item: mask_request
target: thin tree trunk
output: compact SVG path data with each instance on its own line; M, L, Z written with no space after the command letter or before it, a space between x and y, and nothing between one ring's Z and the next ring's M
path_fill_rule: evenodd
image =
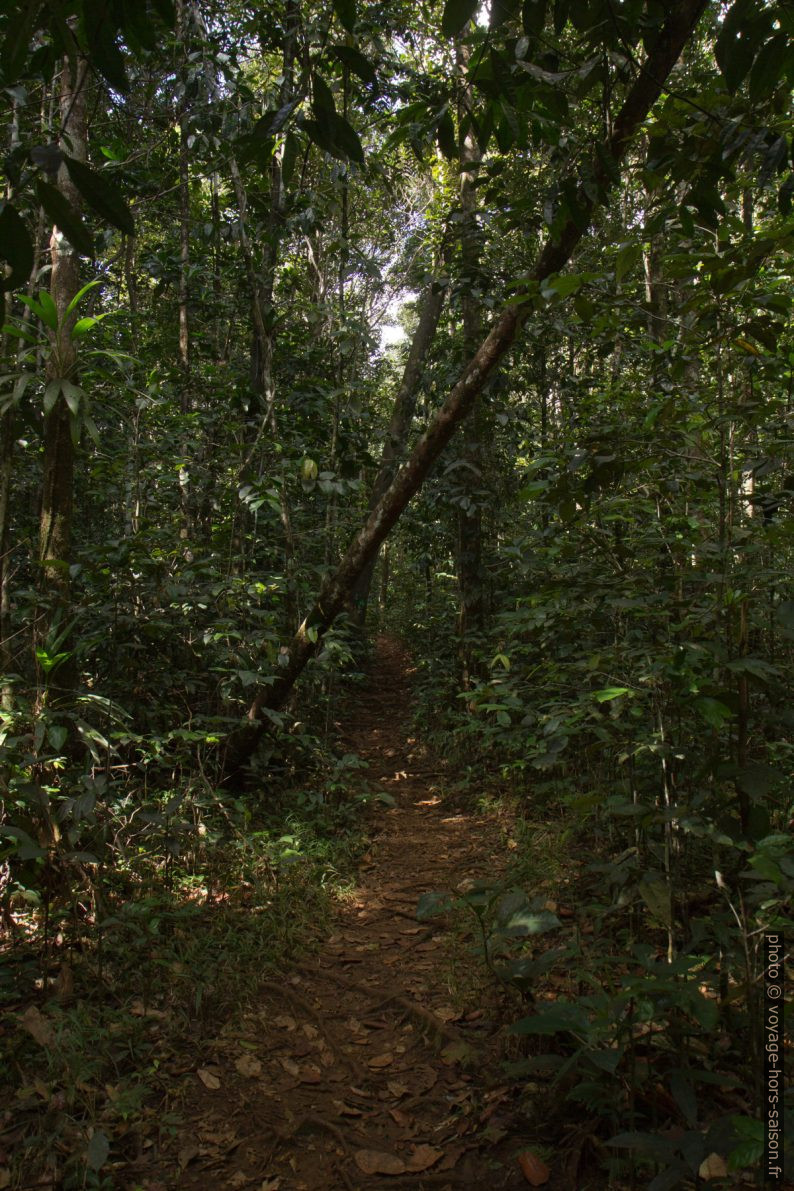
M473 412L464 425L462 456L465 466L463 470L470 492L467 508L459 508L457 519L457 556L460 602L458 623L462 686L465 691L470 688L475 677L477 640L484 627L483 554L483 521L480 495L484 466L484 413L481 399L477 400ZM482 337L482 311L478 293L482 279L477 213L476 181L480 163L480 154L474 133L472 118L472 91L466 80L469 56L468 47L459 44L456 55L458 70L461 76L461 92L458 117L459 123L460 200L461 204L460 241L462 273L461 301L465 360L471 359Z
M43 474L39 542L40 581L48 599L40 604L35 633L37 647L46 650L58 639L57 652L69 653L70 571L75 447L72 435L71 414L64 395L60 393L44 421ZM51 344L45 374L47 383L73 378L76 368L76 353L71 333L77 318L76 313L67 314L68 306L80 288L80 258L56 226L50 241L52 265L50 290L58 315L58 331L50 334ZM86 158L86 93L87 63L82 59L74 58L75 76L68 58L63 63L60 84L60 107L62 131L68 137L71 156L83 162ZM51 684L68 694L76 683L76 668L71 654L53 673ZM77 211L81 208L80 195L62 164L57 177L58 189Z
M634 136L664 89L665 82L707 4L707 0L682 0L673 8L627 96L613 126L612 134L591 161L592 185L577 192L578 218L566 221L557 238L548 240L528 281L526 296L505 308L437 412L413 452L354 539L333 575L326 580L315 604L285 652L285 662L271 686L261 688L250 707L246 723L228 737L224 767L228 778L239 772L253 752L268 723L263 711L281 708L300 674L316 651L322 635L348 602L353 586L427 476L461 422L469 414L494 368L508 351L534 303L538 283L565 266L588 227L597 203L604 203Z

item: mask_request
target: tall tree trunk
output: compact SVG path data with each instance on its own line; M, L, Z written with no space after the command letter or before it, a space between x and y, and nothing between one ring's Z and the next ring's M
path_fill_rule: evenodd
M484 627L483 548L483 520L480 493L484 468L484 413L482 401L478 400L463 429L463 474L470 489L468 507L458 509L457 565L460 597L459 620L460 653L463 690L469 689L475 677L477 641ZM481 159L474 131L472 107L472 90L466 79L469 57L468 47L460 43L456 50L457 65L461 80L461 90L458 110L461 220L460 225L460 251L462 270L461 304L463 325L464 361L471 358L482 338L482 313L479 295L482 279L477 211L476 181Z
M59 393L44 421L44 456L39 541L40 578L48 599L40 604L35 633L37 649L52 650L57 639L57 652L70 654L53 672L50 684L68 695L76 683L76 668L69 648L71 634L67 631L70 612L70 572L75 446L72 435L72 416L63 394ZM58 330L50 334L51 345L45 372L47 384L74 377L77 361L72 331L77 318L76 312L67 315L68 307L80 288L79 256L58 228L54 226L50 243L52 265L50 290L58 315ZM67 140L70 156L82 161L86 159L86 99L87 63L77 56L64 60L60 78L60 109L62 134ZM61 165L57 180L58 189L76 210L81 209L81 198L65 167Z
M668 76L707 5L707 0L681 0L674 6L638 74L613 125L612 133L591 160L591 183L577 191L578 220L568 219L556 237L547 241L528 280L525 296L505 308L432 419L418 444L352 542L335 573L326 580L314 606L298 630L284 656L285 661L271 686L259 690L248 711L247 722L228 737L224 766L228 778L238 773L252 754L269 721L264 712L282 707L298 677L315 653L324 632L347 603L355 583L377 551L460 424L471 411L488 378L513 343L521 325L533 308L539 282L566 266L591 221L596 205L605 202L632 140L664 88Z

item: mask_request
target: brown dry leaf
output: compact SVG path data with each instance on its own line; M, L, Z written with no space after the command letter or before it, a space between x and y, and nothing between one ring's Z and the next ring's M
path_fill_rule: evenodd
M433 1012L442 1022L449 1023L457 1020L460 1016L458 1012L450 1006L442 1006L440 1007L434 1008Z
M392 1064L394 1060L394 1055L388 1051L379 1055L377 1055L368 1060L368 1067L379 1069L384 1068Z
M279 1061L286 1072L290 1075L296 1078L300 1076L300 1066L292 1060L288 1058L281 1058Z
M262 1064L260 1060L252 1055L248 1054L244 1054L235 1061L235 1068L240 1075L250 1078L256 1078L262 1074Z
M280 1029L291 1031L295 1030L297 1024L294 1018L283 1013L274 1019L273 1024Z
M221 1082L218 1077L206 1068L201 1068L197 1070L197 1076L208 1090L216 1090L220 1088Z
M471 1063L475 1056L475 1051L469 1044L464 1041L458 1041L448 1044L441 1052L441 1058L444 1063L449 1066L456 1064L460 1064L465 1066Z
M191 1161L199 1155L200 1149L198 1145L194 1142L187 1142L180 1150L178 1156L178 1164L181 1170L185 1170Z
M407 1170L414 1172L422 1172L427 1170L442 1158L444 1157L444 1151L438 1148L426 1144L422 1144L417 1146L407 1163Z
M261 1184L259 1191L278 1191L281 1186L281 1177L277 1177L272 1179L266 1178Z
M241 1188L247 1185L250 1181L249 1177L242 1171L237 1171L228 1181L228 1185L233 1188Z
M397 1081L387 1081L387 1090L394 1096L399 1099L409 1094L410 1090L407 1086Z
M300 1081L303 1083L316 1085L321 1083L323 1079L322 1074L318 1068L313 1066L305 1066L300 1071Z
M337 1109L340 1116L355 1117L360 1117L364 1115L362 1110L355 1106L346 1103L342 1101L334 1100L333 1103Z
M400 1109L390 1108L389 1113L393 1120L403 1129L408 1129L411 1125L411 1118Z
M381 1174L390 1175L400 1175L406 1172L406 1165L398 1156L389 1153L370 1150L358 1150L354 1155L354 1160L361 1171L367 1175Z
M11 1174L10 1170L6 1168L2 1168L0 1171L0 1189L8 1188L11 1183Z
M705 1181L726 1177L728 1173L727 1165L722 1156L716 1153L712 1152L701 1164L698 1171L699 1177Z
M146 1006L141 998L135 998L130 1005L130 1012L133 1016L142 1017L158 1020L166 1019L168 1015L163 1011L150 1007Z
M550 1175L550 1171L547 1165L530 1150L525 1150L517 1156L518 1164L527 1182L534 1186L541 1186L548 1182Z
M55 1034L52 1023L34 1006L30 1006L19 1019L19 1023L34 1039L40 1045L46 1048L52 1047L55 1042Z

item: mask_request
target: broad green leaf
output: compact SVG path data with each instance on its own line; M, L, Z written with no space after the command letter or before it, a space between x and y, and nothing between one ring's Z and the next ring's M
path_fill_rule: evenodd
M630 688L624 687L609 687L593 692L594 697L598 703L610 701L623 696L630 692Z
M639 882L637 889L642 899L653 917L664 926L670 927L672 923L672 912L670 892L665 881L659 878L655 879L647 878Z
M89 256L93 255L94 249L93 236L79 214L57 188L39 178L36 182L36 191L39 201L45 212L60 231L79 254Z
M453 119L448 109L443 112L438 121L436 131L437 141L442 154L449 160L456 160L458 156L458 147Z
M590 1026L588 1014L582 1006L560 999L551 1006L532 1016L521 1019L510 1027L509 1033L524 1035L549 1035L569 1032L581 1034L589 1034Z
M347 32L352 33L354 29L356 21L356 7L355 0L333 0L333 4L334 10L340 23Z
M371 84L376 81L376 69L367 57L357 49L348 46L340 45L332 47L331 52L340 62L354 72L364 83Z
M39 305L42 312L42 319L51 330L57 331L58 325L58 312L54 301L49 292L42 289L39 293Z
M61 381L57 379L48 383L45 389L43 400L43 409L46 417L50 414L56 403L61 391Z
M97 1171L103 1167L110 1153L110 1143L106 1135L100 1130L95 1129L88 1146L86 1154L86 1162L90 1169Z
M73 158L66 156L64 160L71 179L88 205L103 218L127 235L135 236L135 224L131 211L115 181L104 171L100 172Z
M4 276L0 275L0 291L10 291L27 283L33 269L34 255L33 246L26 224L16 209L5 199L0 205L0 257L7 262L11 272Z
M450 38L457 36L474 17L479 5L479 0L446 0L442 16L441 27L443 35Z
M77 307L84 296L92 289L103 284L102 279L94 279L81 287L69 303L66 310L67 315L71 314Z
M354 161L358 164L364 164L365 159L362 145L358 135L349 122L339 114L334 114L331 123L331 127L335 156Z

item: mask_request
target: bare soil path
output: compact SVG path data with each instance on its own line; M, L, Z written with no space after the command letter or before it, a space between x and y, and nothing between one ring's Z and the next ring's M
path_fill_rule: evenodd
M457 812L437 793L438 764L409 735L411 661L397 641L380 639L365 689L350 711L346 744L369 762L368 776L396 798L395 807L378 809L372 846L363 864L355 895L340 905L335 929L316 955L262 986L260 1003L241 1020L222 1029L208 1051L205 1065L185 1078L190 1082L181 1111L189 1117L174 1145L170 1186L190 1191L231 1188L265 1191L328 1191L379 1188L526 1188L513 1157L522 1140L511 1135L511 1099L499 1085L493 1037L496 1026L481 1009L461 1016L449 989L450 939L443 926L416 922L417 899L424 891L458 886L463 879L493 876L505 851L495 821Z

